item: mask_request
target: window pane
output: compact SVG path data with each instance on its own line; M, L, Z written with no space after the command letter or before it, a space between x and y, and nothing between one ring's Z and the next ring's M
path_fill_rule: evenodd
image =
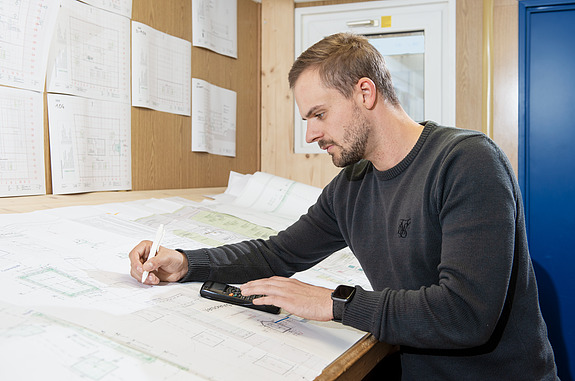
M384 57L388 68L392 76L394 87L398 97L403 107L410 117L417 121L424 121L424 31L418 31L416 32L369 35L365 35L369 40Z

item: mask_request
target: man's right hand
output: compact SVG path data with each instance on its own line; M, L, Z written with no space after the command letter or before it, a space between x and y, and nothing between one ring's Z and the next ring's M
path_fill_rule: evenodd
M148 260L152 242L147 240L144 240L134 247L129 254L131 269L131 276L140 281L144 270L150 273L143 283L154 285L164 282L176 282L185 276L188 270L188 262L185 255L177 251L160 246L156 256Z

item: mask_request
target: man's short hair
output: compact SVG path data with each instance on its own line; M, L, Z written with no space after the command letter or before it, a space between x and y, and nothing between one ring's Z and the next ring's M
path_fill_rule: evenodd
M335 89L348 99L352 96L354 87L361 78L366 77L374 82L378 91L393 105L398 105L399 102L393 86L390 73L381 54L365 37L349 33L339 33L327 37L316 43L301 54L293 64L288 77L290 86L293 89L297 80L306 69L317 69L321 79L325 83L326 87Z

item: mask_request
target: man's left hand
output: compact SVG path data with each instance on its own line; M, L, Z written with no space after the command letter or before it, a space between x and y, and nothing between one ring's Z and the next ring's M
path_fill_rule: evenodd
M283 308L288 312L306 319L321 321L328 321L333 319L333 306L331 298L331 294L333 290L304 283L295 279L275 276L273 277L251 281L240 286L243 296L258 295L266 295L262 297L254 299L253 303L259 305L274 305Z

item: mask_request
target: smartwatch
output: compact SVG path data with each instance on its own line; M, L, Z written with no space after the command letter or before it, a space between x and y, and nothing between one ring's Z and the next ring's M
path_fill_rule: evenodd
M331 298L333 302L333 320L337 322L341 322L343 317L343 312L346 304L352 300L356 290L355 287L344 285L340 285L331 293Z

